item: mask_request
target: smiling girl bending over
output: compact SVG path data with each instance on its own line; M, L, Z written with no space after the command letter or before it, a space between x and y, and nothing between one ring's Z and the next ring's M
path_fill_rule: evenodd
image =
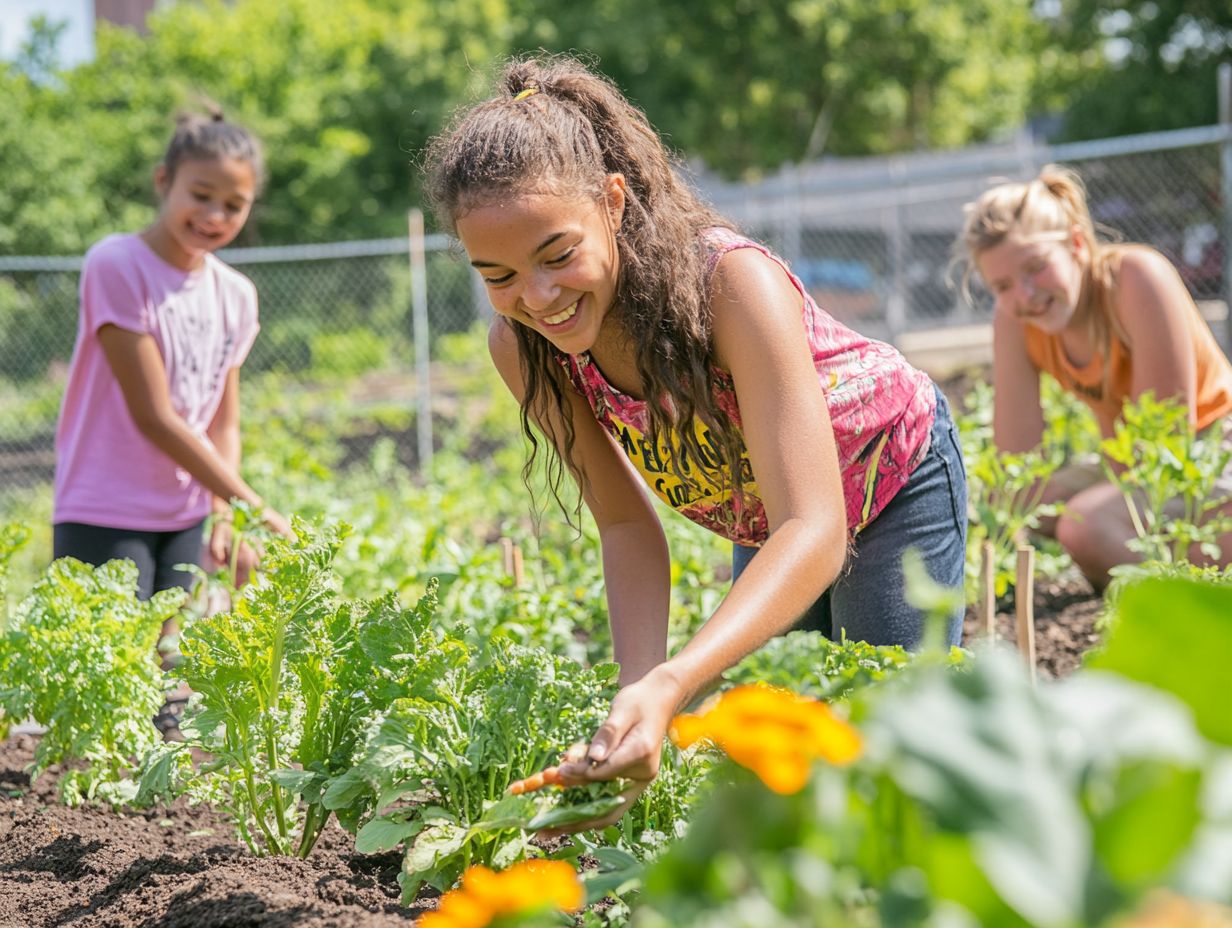
M1097 239L1081 180L1070 170L1048 165L1032 182L998 184L968 206L961 240L970 264L994 295L994 441L1002 452L1024 452L1039 446L1045 426L1040 401L1040 373L1045 371L1092 409L1103 436L1110 437L1125 402L1151 390L1159 398L1176 398L1188 406L1191 424L1200 430L1216 425L1232 408L1232 369L1174 267L1156 250L1141 244L1108 244ZM1064 501L1064 514L1041 528L1056 537L1097 589L1103 589L1112 566L1140 559L1125 544L1136 535L1123 494L1096 469L1077 467L1064 469L1046 490L1044 502Z
M233 496L260 506L261 499L239 476L239 369L258 332L256 292L250 280L212 256L236 237L247 219L262 173L261 151L251 133L216 114L182 116L153 180L162 204L154 223L139 234L111 234L87 252L81 276L78 332L56 435L54 557L72 556L95 566L115 558L130 558L139 568L139 596L191 583L191 574L176 569L177 564L202 562L203 522L212 510L225 514ZM223 563L230 546L230 526L222 517L215 522L208 548ZM285 518L266 507L264 519L276 532L291 532ZM245 571L255 558L246 548L240 562Z
M816 305L784 262L708 208L674 173L669 154L647 121L611 84L570 59L516 61L507 69L496 97L465 112L429 151L429 191L443 223L457 234L497 313L488 342L497 367L521 406L523 427L537 452L532 422L549 440L555 487L566 468L577 481L600 532L611 628L623 687L583 761L561 767L567 781L629 777L646 782L656 773L662 739L672 716L734 663L799 622L830 635L915 646L921 642L923 616L904 601L902 555L909 546L923 552L933 578L953 588L963 584L966 481L946 403L929 379L890 347L847 329ZM648 490L683 515L735 542L734 581L728 596L692 640L669 660L666 654L670 585L669 551ZM950 643L959 641L962 616L955 613L947 628Z

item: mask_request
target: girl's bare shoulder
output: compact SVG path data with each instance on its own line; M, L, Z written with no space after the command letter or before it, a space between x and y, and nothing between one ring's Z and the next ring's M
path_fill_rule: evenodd
M772 257L752 246L730 250L720 258L710 279L709 302L717 324L720 318L725 316L754 317L779 311L798 319L802 298L782 265Z
M1118 287L1131 289L1164 284L1180 283L1180 276L1172 262L1163 254L1152 246L1141 243L1130 243L1116 246L1116 280Z
M1157 250L1147 245L1135 244L1122 247L1116 274L1115 291L1115 312L1133 343L1136 335L1148 337L1163 320L1170 320L1169 325L1180 325L1186 315L1196 311L1193 299L1175 267L1168 258Z

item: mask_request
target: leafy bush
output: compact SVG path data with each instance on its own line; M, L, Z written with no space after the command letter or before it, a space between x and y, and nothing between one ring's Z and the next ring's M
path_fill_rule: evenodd
M459 638L447 637L437 644L430 671L421 672L372 728L354 769L331 782L324 799L326 807L347 810L345 824L353 823L357 809L367 819L356 838L360 851L383 850L407 842L401 880L405 899L413 899L423 882L447 890L471 864L504 867L532 853L526 831L561 823L543 805L543 796L504 796L509 785L555 762L564 746L591 736L606 717L619 668L610 663L587 669L569 659L499 640L483 653L472 649ZM610 796L598 795L595 806L569 813L582 820L614 809Z
M195 620L181 636L183 660L176 670L194 692L181 727L186 744L169 746L149 763L143 781L144 797L186 788L194 798L214 802L231 816L241 837L254 853L308 855L332 811L321 802L327 781L350 768L367 724L400 693L398 672L414 669L395 659L427 635L435 601L432 589L414 609L403 609L392 595L370 602L344 602L336 598L331 566L348 528L343 526L312 532L297 519L298 542L269 541L258 580L245 587L231 611ZM191 773L186 747L197 747L212 755L195 777Z
M1128 544L1148 562L1175 563L1190 560L1192 545L1212 559L1220 559L1219 536L1232 528L1232 519L1217 512L1230 498L1216 486L1232 460L1232 451L1225 449L1222 423L1198 435L1190 422L1187 407L1174 400L1158 401L1150 390L1133 402L1127 402L1115 426L1114 436L1101 443L1101 449L1110 463L1104 466L1109 479L1122 491L1137 537Z
M127 776L141 758L154 749L160 739L152 721L162 702L164 689L156 648L163 621L177 614L185 597L182 590L166 590L143 602L137 598L137 569L131 561L113 561L96 568L67 557L53 563L15 611L11 626L0 638L0 707L9 721L30 718L47 728L36 747L34 776L52 764L81 759L87 766L68 769L60 780L60 796L71 804L96 798L117 804L134 798L137 785Z

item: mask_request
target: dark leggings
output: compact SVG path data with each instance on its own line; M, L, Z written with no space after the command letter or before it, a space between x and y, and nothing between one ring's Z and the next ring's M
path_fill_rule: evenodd
M70 522L53 525L53 552L56 559L69 556L96 567L113 559L129 559L135 563L139 571L138 593L139 599L148 599L157 591L178 587L190 590L194 579L189 572L175 568L180 564L201 564L203 543L203 521L178 531L142 531L111 528Z

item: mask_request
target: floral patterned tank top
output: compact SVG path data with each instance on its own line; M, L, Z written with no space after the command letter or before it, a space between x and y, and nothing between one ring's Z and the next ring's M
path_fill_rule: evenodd
M835 434L850 538L872 521L902 487L928 450L936 403L933 383L890 345L857 334L820 309L784 261L759 244L729 230L714 227L703 234L711 275L723 255L737 248L755 248L782 267L802 297L805 328ZM556 356L574 388L586 399L597 420L661 500L691 520L739 544L760 547L770 532L746 451L740 464L744 478L742 499L730 493L730 467L704 425L696 424L700 448L714 452L680 468L692 478L690 484L679 479L662 441L657 448L649 442L646 402L623 393L609 384L588 353ZM730 373L715 367L714 397L738 428L742 423Z

